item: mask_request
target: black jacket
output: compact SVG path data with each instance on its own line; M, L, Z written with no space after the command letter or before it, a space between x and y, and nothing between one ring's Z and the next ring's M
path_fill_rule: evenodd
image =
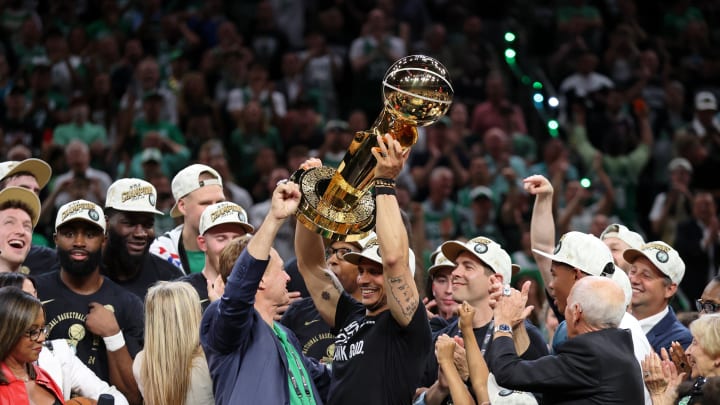
M512 339L504 336L495 339L488 351L488 366L492 370L499 385L504 388L543 393L543 404L644 404L643 385L639 365L634 355L631 335L629 331L613 328L576 336L561 345L556 355L545 356L533 361L522 360L517 357Z

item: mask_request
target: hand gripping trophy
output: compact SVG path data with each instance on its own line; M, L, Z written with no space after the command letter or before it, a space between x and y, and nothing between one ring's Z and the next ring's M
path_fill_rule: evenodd
M421 55L413 55L399 59L388 70L383 80L383 92L384 108L370 129L357 132L337 170L324 166L295 172L291 179L300 185L302 200L297 213L298 221L311 230L330 240L356 241L363 238L374 226L374 203L371 193L373 170L377 162L370 151L377 146L376 135L391 134L406 149L417 142L417 126L426 126L434 123L446 114L452 102L453 90L446 68L435 59Z

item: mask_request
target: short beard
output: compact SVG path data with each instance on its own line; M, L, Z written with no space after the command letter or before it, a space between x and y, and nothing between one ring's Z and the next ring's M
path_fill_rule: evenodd
M88 252L88 258L83 261L76 261L71 258L71 250L67 250L57 249L57 253L61 269L67 272L74 277L83 277L93 273L97 268L98 270L102 257L102 253L100 249L94 252Z
M149 253L150 243L147 243L143 254L139 255L131 255L127 249L127 243L128 237L122 237L111 229L108 233L108 240L104 256L105 272L112 278L121 278L132 277L142 270L142 266L145 256Z

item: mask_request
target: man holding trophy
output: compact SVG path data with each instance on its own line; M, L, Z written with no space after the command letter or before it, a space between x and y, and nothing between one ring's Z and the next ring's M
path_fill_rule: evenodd
M317 309L336 335L333 372L327 404L387 404L410 403L421 376L425 357L418 355L429 353L431 348L430 330L414 279L415 262L396 197L395 179L401 171L417 138L417 125L430 125L444 115L451 102L452 90L445 68L432 58L417 55L404 58L395 63L386 74L383 89L385 108L370 130L357 133L337 171L322 167L318 159L309 159L292 178L299 183L303 196L297 215L301 226L296 227L295 246L298 268L303 277ZM374 228L378 238L367 242L362 252L349 252L342 258L358 266L358 285L362 294L359 302L344 291L332 272L327 268L323 238L330 240L358 240Z

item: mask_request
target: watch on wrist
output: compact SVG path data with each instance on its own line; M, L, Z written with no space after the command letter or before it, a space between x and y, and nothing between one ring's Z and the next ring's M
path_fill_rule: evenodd
M499 324L494 327L494 332L497 333L499 332L511 334L512 336L512 328L510 325L506 324Z

